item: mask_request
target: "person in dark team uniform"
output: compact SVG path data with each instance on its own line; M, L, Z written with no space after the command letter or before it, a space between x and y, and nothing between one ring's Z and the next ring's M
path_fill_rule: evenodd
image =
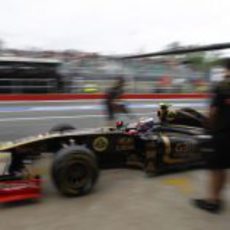
M226 181L227 174L226 169L230 168L230 154L229 150L230 138L230 59L225 60L225 76L223 80L217 84L213 91L213 95L209 112L209 123L210 129L212 133L213 139L213 147L214 151L211 155L208 160L208 164L210 171L209 194L207 199L198 199L194 200L195 206L201 209L214 213L218 213L223 210L223 201L222 194Z
M105 95L105 104L107 116L108 123L109 127L114 121L116 112L117 113L124 113L129 114L130 112L123 102L121 102L121 98L124 92L125 81L123 77L121 76L119 76L116 80L115 85L108 89L108 90Z

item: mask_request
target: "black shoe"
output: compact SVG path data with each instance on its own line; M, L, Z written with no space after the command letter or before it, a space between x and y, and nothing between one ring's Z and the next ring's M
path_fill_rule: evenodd
M220 213L223 209L223 206L221 201L220 201L217 203L213 203L207 200L203 199L195 199L194 201L193 199L193 204L197 207L208 212L216 214Z

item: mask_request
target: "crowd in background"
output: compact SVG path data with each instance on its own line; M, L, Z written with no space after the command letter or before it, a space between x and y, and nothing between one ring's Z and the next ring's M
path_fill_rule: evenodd
M123 75L127 82L126 91L130 93L177 93L206 92L209 90L212 77L212 73L211 69L200 70L184 62L183 57L170 57L149 59L129 60L124 60L98 55L94 53L87 53L75 51L65 51L61 52L53 51L33 51L6 50L1 52L0 57L0 77L1 81L0 92L10 93L19 92L24 93L28 92L47 93L59 92L70 93L98 93L103 92L112 85L117 76ZM30 70L26 67L27 63L24 61L22 75L22 68L15 68L16 64L7 63L8 72L6 76L6 60L13 57L22 62L22 58L30 58L34 60L56 60L56 66L51 61L49 71L47 69L47 61L44 66L40 65L39 68L33 67L34 76L31 71L31 61L30 64ZM22 76L22 81L19 76Z

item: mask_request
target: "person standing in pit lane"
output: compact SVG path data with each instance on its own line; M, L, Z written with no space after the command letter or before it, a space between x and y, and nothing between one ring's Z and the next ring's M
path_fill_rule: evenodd
M111 126L115 125L114 124L115 116L117 113L124 113L128 115L130 114L130 112L126 105L121 101L121 98L124 93L125 80L124 79L122 76L119 76L116 80L114 85L110 88L109 88L105 94L105 104L107 116L108 125Z
M208 164L210 171L210 177L208 195L207 199L197 199L193 200L193 204L197 207L212 213L218 213L223 210L223 189L226 184L227 174L227 169L230 168L230 153L228 148L230 141L230 59L226 59L224 63L225 63L225 75L223 80L217 84L212 93L213 97L209 111L209 126L210 126L213 138L213 152L208 160Z

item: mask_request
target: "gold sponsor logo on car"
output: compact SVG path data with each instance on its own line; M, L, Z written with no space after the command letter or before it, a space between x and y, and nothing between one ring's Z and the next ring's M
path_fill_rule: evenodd
M107 138L103 137L97 137L93 142L93 146L94 150L99 151L97 152L102 152L106 150L108 148L109 142Z

